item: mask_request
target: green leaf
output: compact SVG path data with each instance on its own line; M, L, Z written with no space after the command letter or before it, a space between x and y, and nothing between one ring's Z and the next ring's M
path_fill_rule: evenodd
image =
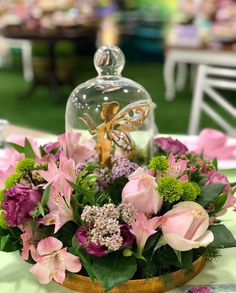
M199 177L200 180L198 181L198 185L203 186L201 185L205 185L204 184L207 180L207 176L203 174L202 173Z
M82 251L80 247L75 238L75 234L72 239L72 245L74 252L80 259L89 276L92 281L94 281L95 277L94 274L93 269L90 258L87 254L86 252Z
M233 185L232 194L235 194L236 192L236 184L234 187Z
M159 248L161 249L156 250L155 255L154 253L153 259L160 270L166 269L168 270L172 267L180 268L181 266L175 252L174 251L169 245L165 245L161 247Z
M58 152L59 148L60 147L55 147L57 148L53 148L50 152L50 154L53 154L54 155Z
M1 237L0 246L0 250L3 251L6 245L10 238L10 235L8 234L6 235Z
M38 205L38 209L39 213L43 216L45 215L44 210L40 202Z
M46 155L46 151L44 150L43 146L40 145L39 149L40 147L40 153L42 157Z
M144 261L147 262L146 258L144 257L141 250L139 249L137 249L137 251L133 253L133 256L136 258Z
M184 269L188 269L192 270L193 268L192 262L193 260L193 251L191 250L187 251L182 251L181 254L181 262L182 266Z
M101 283L104 288L105 293L113 288L118 286L126 282L132 278L137 269L136 259L132 257L124 257L118 253L112 253L107 256L103 257L93 257L93 268L95 276L100 283Z
M86 196L89 195L94 195L94 190L88 190L80 187L72 182L68 180L66 180L68 183L76 192L81 193Z
M84 205L89 204L94 205L95 203L95 195L97 191L98 190L94 188L88 189L83 188L73 183L68 180L66 180L71 187L79 194L83 195L82 200L81 199L79 203L82 203Z
M217 158L214 158L211 162L215 169L216 171L218 168L218 163Z
M198 203L204 207L210 202L216 198L223 190L225 186L224 184L208 184L210 185L201 186L201 194L197 199L197 203Z
M20 235L22 234L22 230L17 227L11 227L13 228L4 229L0 228L0 250L2 250L6 252L12 252L18 250L19 250L22 248Z
M48 201L50 193L51 185L50 183L45 189L42 196L41 203L42 208L44 208L46 205Z
M12 142L8 142L9 145L14 148L17 152L22 153L24 153L24 147L21 146Z
M180 251L173 249L180 264L182 264L182 260L181 251Z
M36 222L33 220L32 220L28 222L31 230L33 235L35 232L36 226Z
M91 171L98 167L98 165L92 164L88 164L85 169L89 171Z
M25 156L26 158L30 158L34 159L36 156L32 147L28 139L26 138L25 137L24 150Z
M221 211L221 210L225 203L227 199L227 193L224 193L224 194L215 198L213 202L214 206L214 211L210 212L209 215L210 216L212 216L216 214L220 211Z
M156 251L158 249L163 246L167 244L163 236L162 234L155 246L153 250L153 256Z
M233 235L232 234L225 226L221 224L222 225L217 225L209 226L209 228L208 228L214 235L214 240L209 246L216 248L225 248L236 247L236 241Z
M74 194L72 194L71 197L70 203L72 208L73 215L73 219L79 226L81 223L81 218L80 216L84 207L79 202L78 195Z
M153 249L158 241L159 241L160 237L160 233L158 232L154 234L149 237L148 238L143 251L144 253L150 250L150 249L154 250Z

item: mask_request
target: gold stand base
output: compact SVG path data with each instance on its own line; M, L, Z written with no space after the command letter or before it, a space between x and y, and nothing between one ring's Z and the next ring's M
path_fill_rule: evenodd
M118 287L112 289L109 293L158 293L165 292L172 289L182 285L186 283L195 277L204 267L206 262L204 257L199 257L193 264L194 269L192 272L181 270L172 273L166 276L147 279L131 280L124 284ZM100 284L97 282L91 282L89 278L84 276L77 275L75 274L73 279L67 279L64 281L63 286L78 292L83 293L103 293L104 291Z

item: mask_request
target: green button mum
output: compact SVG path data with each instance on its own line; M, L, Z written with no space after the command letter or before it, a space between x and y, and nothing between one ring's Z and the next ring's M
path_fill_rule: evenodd
M164 197L165 200L171 203L175 201L178 201L182 196L184 192L184 190L181 182L180 182L175 178L167 176L160 179L157 189L160 195Z
M201 191L201 190L198 184L194 182L183 182L182 185L184 192L182 198L186 201L193 201L200 195Z
M7 224L5 220L5 214L3 210L0 210L0 227L4 229L7 228Z
M34 160L31 158L26 158L18 162L18 164L16 166L16 171L22 172L26 172L31 170L32 169L33 169L34 164Z
M150 160L149 167L151 170L156 171L164 172L168 170L169 166L167 158L164 156L157 156L155 157L154 157Z
M16 171L18 172L16 172L12 174L6 179L5 184L5 189L9 189L10 188L14 185L19 182L24 175L22 172Z
M0 204L4 198L5 194L4 190L0 190Z

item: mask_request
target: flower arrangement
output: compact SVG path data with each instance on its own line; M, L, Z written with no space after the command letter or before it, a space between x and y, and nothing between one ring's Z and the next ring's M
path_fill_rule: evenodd
M78 273L90 277L91 281L97 280L103 287L105 293L131 279L151 278L182 269L191 270L193 261L203 254L209 261L218 255L218 249L236 246L236 242L230 231L217 218L229 208L235 206L236 199L233 195L235 189L223 174L217 173L216 160L208 161L203 159L202 155L188 151L187 147L177 140L170 138L154 138L155 154L148 160L142 154L132 158L122 157L114 157L110 168L99 165L93 141L79 144L80 134L70 134L70 144L66 145L65 134L58 137L58 141L41 146L34 141L27 138L17 144L13 143L6 150L8 159L0 169L0 250L9 252L18 250L24 260L33 264L29 271L34 274L40 283L45 284L53 280L62 284L66 277L70 277L71 273Z

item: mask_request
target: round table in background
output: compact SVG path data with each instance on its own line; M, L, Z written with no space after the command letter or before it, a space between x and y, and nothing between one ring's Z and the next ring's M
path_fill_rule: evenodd
M56 59L55 48L57 43L61 41L69 41L74 43L79 42L83 42L85 39L92 38L96 39L97 29L97 24L93 24L90 26L62 27L54 30L50 30L40 29L36 30L26 29L20 26L10 26L6 27L1 30L1 34L6 38L34 41L39 41L44 43L48 48L49 68L47 84L50 86L54 100L57 101L59 100L59 86L62 82L58 78L56 70ZM45 84L36 77L34 77L31 86L24 95L21 96L21 98L28 98L32 95L36 88L40 85ZM71 76L71 79L67 81L74 87L74 76Z

